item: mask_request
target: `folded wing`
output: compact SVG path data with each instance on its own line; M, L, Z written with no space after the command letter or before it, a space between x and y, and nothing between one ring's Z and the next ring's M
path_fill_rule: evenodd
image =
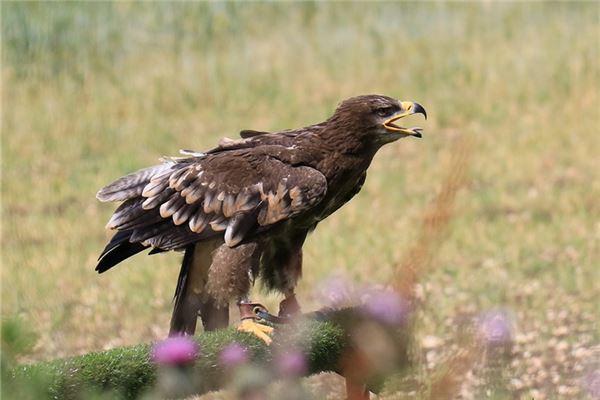
M282 160L280 156L288 148L270 145L267 149L245 148L168 161L123 177L99 191L97 197L102 201L124 201L117 209L106 227L118 230L120 243L109 244L101 256L101 260L120 245L131 248L127 243L136 243L135 249L150 247L163 250L178 249L195 242L222 236L226 244L233 247L254 234L265 231L280 221L296 216L318 204L323 198L327 189L326 178L317 170L306 166L292 165Z

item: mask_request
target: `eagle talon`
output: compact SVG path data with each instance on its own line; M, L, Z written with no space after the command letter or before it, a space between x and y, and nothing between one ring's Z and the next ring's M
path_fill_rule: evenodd
M274 329L272 327L258 323L255 319L247 318L248 319L243 319L238 327L238 331L250 333L256 336L263 341L269 346L272 342L272 338L268 335L272 333Z

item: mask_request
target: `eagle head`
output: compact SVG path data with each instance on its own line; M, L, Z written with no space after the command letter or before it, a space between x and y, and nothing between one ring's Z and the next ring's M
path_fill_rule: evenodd
M418 113L423 114L427 118L426 110L418 103L409 101L401 101L384 95L363 95L350 98L342 102L337 108L329 123L336 125L338 129L355 132L370 141L380 144L388 143L407 136L422 137L422 128L418 127L405 128L396 124L398 120L406 116Z

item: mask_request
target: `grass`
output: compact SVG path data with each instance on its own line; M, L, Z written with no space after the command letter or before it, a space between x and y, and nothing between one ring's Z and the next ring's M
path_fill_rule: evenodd
M314 287L331 274L341 274L358 283L389 282L399 261L415 242L419 219L446 174L454 142L461 136L474 142L468 187L458 194L456 212L447 237L420 289L425 302L419 330L423 337L436 336L451 344L458 322L490 308L510 309L516 324L516 355L511 367L515 395L568 399L568 390L581 390L581 378L589 371L600 340L597 318L600 275L600 195L599 6L595 3L304 3L155 3L2 3L2 317L23 319L39 336L33 351L21 360L42 360L147 341L166 335L180 255L133 258L104 276L93 271L97 255L110 235L103 227L113 209L94 200L96 190L117 177L183 148L204 149L244 128L275 130L305 125L325 119L340 100L360 93L383 93L423 104L430 115L423 140L405 140L384 148L376 158L362 193L318 228L305 245L305 273L298 292L307 310L320 306ZM446 345L422 351L432 359L445 353ZM278 298L255 296L274 307ZM539 361L550 371L548 378L540 375ZM569 347L561 354L555 346L564 340ZM568 333L555 333L563 325Z

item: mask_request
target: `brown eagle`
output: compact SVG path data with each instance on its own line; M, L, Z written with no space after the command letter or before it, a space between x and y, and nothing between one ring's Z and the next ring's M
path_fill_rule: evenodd
M425 109L417 103L400 101L381 95L363 95L344 100L327 121L302 128L273 133L248 130L242 131L240 140L225 139L216 147L203 153L184 151L185 157L163 159L162 163L124 176L100 190L96 197L101 201L123 201L106 226L117 231L100 256L95 270L102 273L129 257L149 248L151 254L171 250L185 251L176 289L170 334L194 334L199 313L206 331L228 325L228 307L231 300L237 300L242 319L240 329L253 333L270 343L270 328L258 323L247 310L248 293L256 277L260 277L267 289L280 291L285 297L280 306L279 315L292 315L300 310L294 292L302 270L302 246L307 236L319 222L337 210L359 192L366 178L366 171L378 149L386 144L408 136L421 137L422 128L406 128L396 125L396 120L418 112L426 116Z

